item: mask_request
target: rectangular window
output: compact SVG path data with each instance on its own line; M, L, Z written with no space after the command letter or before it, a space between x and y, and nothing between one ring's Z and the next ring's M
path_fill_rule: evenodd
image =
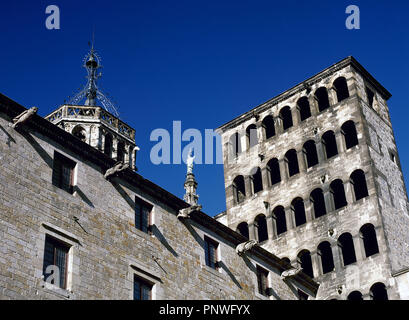
M151 217L152 205L151 205L144 201L136 197L135 198L135 226L137 229L150 234L151 230Z
M374 96L374 92L367 87L366 88L365 87L367 96L368 100L368 104L372 107L373 106Z
M215 241L205 236L204 238L205 246L205 259L206 265L218 271L219 265L217 257L217 252L219 244Z
M73 193L74 177L74 170L76 163L70 159L64 156L57 152L55 152L54 155L53 169L52 180L52 184L72 194Z
M67 276L68 254L70 246L56 239L46 235L44 251L43 270L44 280L47 281L47 279L53 279L49 282L61 288L66 289L67 283ZM53 268L47 273L46 270L49 265L58 267L58 274L54 273L57 271Z
M263 268L257 266L257 273L258 291L259 293L265 296L268 296L269 294L268 283L268 276L269 272Z
M152 285L146 281L134 275L134 300L152 300Z

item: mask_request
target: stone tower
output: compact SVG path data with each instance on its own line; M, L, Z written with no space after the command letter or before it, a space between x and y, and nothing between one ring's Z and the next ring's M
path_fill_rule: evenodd
M68 104L64 104L47 116L45 118L68 132L114 159L128 164L131 169L136 170L135 161L137 152L140 148L135 145L135 130L119 119L119 115L114 105L101 90L97 87L97 79L102 75L97 73L101 66L99 58L93 47L84 59L84 67L88 72L87 83L81 91L71 98ZM96 105L98 100L102 106ZM83 105L80 101L84 101Z
M361 66L353 57L348 57L323 71L218 128L223 144L224 172L226 197L226 213L215 217L242 234L258 241L261 246L296 267L300 267L320 284L317 299L409 299L409 227L408 200L387 105L390 93Z

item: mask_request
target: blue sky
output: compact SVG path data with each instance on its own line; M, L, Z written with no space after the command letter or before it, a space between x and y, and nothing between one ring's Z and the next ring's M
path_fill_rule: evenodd
M213 129L284 91L347 56L352 55L392 94L389 104L392 122L406 183L409 176L409 136L407 128L408 110L407 105L409 62L408 20L409 2L405 1L126 1L47 1L17 0L0 2L0 28L2 44L0 51L0 92L27 107L38 106L40 115L44 116L60 105L81 86L85 84L85 71L81 66L92 32L95 27L95 46L101 57L104 68L100 85L113 97L119 107L121 119L136 129L136 142L141 148L137 161L140 174L180 197L184 194L183 185L186 165L152 165L149 154L155 143L150 141L150 133L158 127L172 131L172 121L182 120L182 129L195 128L204 133L204 129ZM225 191L222 165L196 165L194 170L198 183L199 201L207 214L214 215L225 210ZM61 15L60 30L48 30L45 26L47 5L58 5ZM352 3L360 8L360 30L347 30L345 9Z

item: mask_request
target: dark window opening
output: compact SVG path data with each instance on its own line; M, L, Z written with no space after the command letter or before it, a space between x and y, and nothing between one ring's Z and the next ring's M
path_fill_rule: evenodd
M338 179L333 181L330 185L330 190L335 210L339 209L347 205L347 204L344 187L342 180Z
M321 112L330 107L330 106L327 89L325 87L321 87L317 89L315 93L315 99L317 99L319 112Z
M274 136L275 134L275 127L274 120L272 116L267 116L263 119L262 124L262 126L264 130L266 140Z
M84 128L80 126L77 126L73 129L72 134L79 139L84 142L86 142L86 132Z
M314 277L312 263L310 252L307 250L303 250L298 254L297 259L298 262L301 267L303 272L312 278Z
M219 265L217 257L217 252L219 244L215 241L205 236L204 240L205 244L205 261L207 266L216 270L219 268Z
M345 99L349 97L349 92L347 82L345 78L343 77L339 77L341 78L337 78L334 82L334 88L336 92L338 102L340 102Z
M242 152L240 140L240 136L238 132L237 132L233 134L230 139L231 151L232 155L235 157L239 156L237 155Z
M248 224L245 222L241 222L237 227L237 231L243 236L247 238L249 238L249 231Z
M300 115L300 120L303 121L311 117L311 112L309 102L307 97L301 97L297 102L297 107L299 111Z
M73 193L74 179L74 170L76 163L70 159L55 151L54 154L52 181L53 185L66 191L72 194Z
M261 169L259 168L255 168L251 171L255 172L255 173L251 175L251 179L253 190L253 194L255 194L263 190L262 178Z
M236 203L240 203L244 200L246 196L245 189L245 185L243 176L239 175L241 176L237 176L233 181L233 187L234 199Z
M306 223L306 217L304 203L302 199L301 198L297 198L293 200L291 204L291 211L292 209L294 215L296 227L302 225Z
M110 134L106 134L108 135L105 135L104 149L104 153L110 157L112 156L113 140L112 136Z
M248 126L246 130L246 135L248 144L248 148L250 148L258 144L257 129L256 125L254 124L252 124Z
M133 299L136 300L152 300L152 284L151 284L135 275L134 276Z
M277 235L279 235L287 231L287 226L285 212L284 208L281 206L277 206L273 211L273 216L275 220L276 224L276 231Z
M290 149L292 150L287 151L285 155L285 161L287 165L288 173L290 177L294 175L299 173L299 167L298 162L297 153L294 149Z
M362 170L358 169L352 173L350 177L350 181L353 186L354 193L355 197L356 202L357 201L368 196L368 191L364 172Z
M282 120L283 130L287 130L289 128L293 126L293 122L291 110L289 106L288 106L281 108L279 115L280 119Z
M374 92L367 87L366 88L366 93L368 101L369 106L372 107L373 107L374 97Z
M364 300L363 299L363 297L361 292L358 291L354 291L352 292L348 295L347 300L356 301Z
M50 282L55 285L66 290L67 284L68 256L70 246L50 236L46 235L45 242L43 262L43 273L45 282L50 277L52 277ZM46 270L49 265L58 267L59 279L56 279L54 275L50 273L46 273ZM57 284L55 280L59 281Z
M353 241L351 234L347 233L343 233L338 239L338 246L340 247L342 255L344 267L345 266L356 262L356 258L354 246Z
M318 255L320 258L323 275L324 274L328 273L334 270L334 263L332 251L331 246L329 242L326 241L319 244L318 249Z
M274 158L267 163L267 170L270 181L270 186L274 185L280 182L281 180L280 170L279 163L278 159Z
M341 128L341 131L344 137L345 144L347 149L351 148L358 144L358 140L356 128L354 122L350 120L344 123Z
M309 168L317 164L318 164L318 156L316 146L314 141L312 140L310 140L303 144L303 153L306 161L307 167L308 168Z
M338 154L338 152L335 135L333 131L326 131L322 136L322 144L323 142L326 158L328 159Z
M386 288L384 284L382 283L376 283L370 287L370 296L371 300L384 301L388 300L388 296Z
M117 149L117 161L121 161L122 162L124 161L125 153L125 146L123 142L118 142Z
M151 216L152 206L141 199L135 197L135 228L146 233L150 233L151 231Z
M262 242L268 240L268 235L266 217L262 214L261 214L256 217L254 222L254 226L256 230L258 238L258 242Z
M363 242L365 251L366 257L379 253L379 249L377 240L376 236L376 232L374 226L371 224L366 224L360 228L360 236Z
M318 218L326 214L327 213L326 209L324 196L323 192L320 188L316 188L318 189L313 190L310 195L310 200L313 204L314 218Z
M257 266L257 274L258 292L262 295L267 296L269 295L268 280L268 276L269 272L263 268Z

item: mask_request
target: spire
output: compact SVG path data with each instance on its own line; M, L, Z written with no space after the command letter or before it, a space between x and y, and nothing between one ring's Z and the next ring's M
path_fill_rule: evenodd
M101 103L105 110L106 110L115 116L119 118L119 115L117 109L114 104L110 100L101 90L97 85L97 81L103 74L98 70L102 68L101 59L97 53L94 48L94 33L93 35L92 43L89 43L90 47L90 50L85 57L83 66L87 71L87 82L85 86L77 93L73 97L69 99L68 104L75 105L81 105L81 101L85 100L83 105L88 106L97 106L97 99Z
M187 157L186 164L187 162L187 170L186 179L184 185L185 192L184 199L186 202L193 206L198 204L198 200L199 196L196 193L197 185L198 185L195 179L195 177L193 173L193 161L195 157L193 156L192 155L193 151L191 148Z

